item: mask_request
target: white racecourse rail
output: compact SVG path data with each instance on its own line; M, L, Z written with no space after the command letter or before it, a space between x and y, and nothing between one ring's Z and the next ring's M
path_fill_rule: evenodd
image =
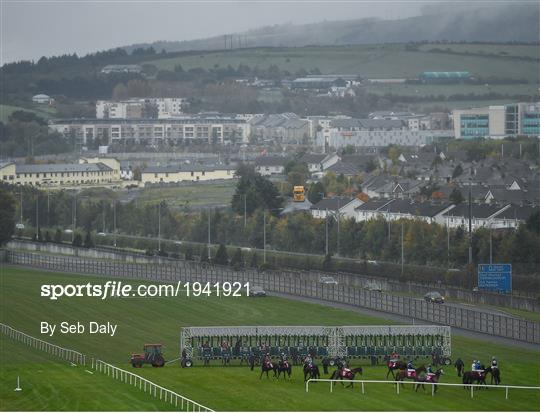
M178 394L170 390L156 384L138 375L122 369L97 359L92 359L92 368L99 372L106 374L125 383L135 386L155 397L159 397L159 399L174 405L176 407L180 406L181 410L193 412L212 412L214 411L196 402Z
M474 396L474 387L482 387L505 388L505 398L509 399L509 389L519 389L540 390L540 387L528 386L500 385L491 385L469 384L443 383L436 383L418 382L418 384L424 384L429 386L431 385L432 396L435 396L435 384L438 386L459 387L463 387L465 386L470 387L470 394L472 399ZM387 383L396 384L396 381L382 380L343 380L347 382L361 383L362 394L365 394L365 383ZM339 382L343 383L343 381L339 379L309 379L306 383L306 392L309 392L309 382L330 382L330 392L333 391L334 382ZM396 386L396 393L400 394L400 386Z
M99 359L91 358L91 367L97 371L134 386L165 402L172 404L184 411L199 412L214 412L211 409L172 391L156 384L138 375L114 366ZM0 331L4 334L13 339L22 342L27 345L55 356L75 364L86 366L86 355L76 351L58 346L36 338L13 328L0 322Z

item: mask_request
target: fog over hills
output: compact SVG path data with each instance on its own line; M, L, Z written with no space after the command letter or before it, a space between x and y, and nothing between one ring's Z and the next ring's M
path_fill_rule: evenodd
M158 51L164 49L169 52L175 51L224 49L227 41L227 48L234 47L297 47L309 45L344 45L427 41L448 41L457 42L461 41L498 42L540 42L540 8L539 4L520 5L504 4L496 6L459 7L447 5L432 5L424 8L422 15L396 20L388 20L373 18L339 21L325 21L317 23L299 25L287 24L263 27L245 32L216 36L202 39L185 41L165 41L127 46L127 51L137 47L147 47L151 45Z

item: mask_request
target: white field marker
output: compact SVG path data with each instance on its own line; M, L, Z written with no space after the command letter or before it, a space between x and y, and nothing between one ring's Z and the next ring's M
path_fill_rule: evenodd
M93 375L94 373L92 371L86 370L85 369L86 372Z
M18 375L17 380L17 387L13 390L16 391L22 391L22 388L20 386L20 379Z

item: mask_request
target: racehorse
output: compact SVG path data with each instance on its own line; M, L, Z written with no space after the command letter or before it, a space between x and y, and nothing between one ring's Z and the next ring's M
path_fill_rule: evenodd
M387 365L388 369L386 377L387 379L389 375L391 372L394 379L395 379L394 369L395 370L405 370L407 369L407 365L405 362L401 361L392 361L388 360Z
M315 363L311 362L313 363L304 363L303 372L304 370L304 379L305 383L308 379L319 379L320 377L320 372L318 367Z
M343 380L350 380L350 384L346 387L353 387L355 375L358 374L362 375L363 372L362 367L360 367L352 369L344 368L343 366L343 368L335 370L330 377L331 380L340 380L342 385L344 386Z
M416 393L418 389L421 384L423 390L425 391L424 383L426 383L430 384L434 383L434 393L436 393L438 387L436 383L438 383L440 376L444 373L442 369L438 369L435 373L427 374L427 375L422 373L416 376L414 385Z
M415 381L418 376L422 373L424 373L427 371L425 366L423 365L418 368L413 370L405 369L399 370L395 377L396 382L401 382L405 380L406 379L410 379L414 381Z
M278 380L281 374L282 372L283 374L284 378L287 378L287 374L289 378L290 378L292 374L292 366L290 362L288 361L279 361L279 362L274 368L274 373L276 376L276 372Z
M487 371L488 372L490 372L491 368L490 370L486 370L482 364L480 367L480 371L467 371L463 373L463 377L462 380L463 384L473 384L473 382L475 382L480 385L486 385L486 381L485 380ZM468 386L464 386L464 389L468 389L470 387Z
M500 371L498 367L495 367L491 366L487 368L486 368L485 372L486 374L490 372L491 376L490 384L494 384L492 383L495 382L495 385L499 385L501 381L500 378Z
M276 367L274 367L274 364L270 361L266 362L263 362L261 365L261 370L260 379L262 379L262 376L265 372L267 376L267 378L269 378L268 372L270 371L274 371L274 377L276 373Z

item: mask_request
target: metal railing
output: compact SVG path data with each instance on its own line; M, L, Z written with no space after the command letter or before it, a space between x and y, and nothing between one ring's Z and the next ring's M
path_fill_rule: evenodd
M431 386L431 392L433 397L435 394L435 386L456 387L470 387L470 395L472 399L474 396L474 387L485 388L505 388L505 398L509 399L509 389L517 389L540 390L540 387L534 386L503 385L472 384L446 383L418 382L406 383L409 384L422 385L420 384ZM361 388L362 394L365 394L365 383L371 383L382 384L386 383L393 384L404 384L404 382L387 380L369 380L325 379L309 379L306 381L305 388L306 392L309 392L309 386L310 382L330 382L330 392L333 392L334 383L338 382L341 383L361 383ZM396 385L396 394L400 395L400 385Z
M1 332L14 340L19 341L29 346L75 364L86 365L86 355L74 350L61 347L31 336L18 330L14 329L6 324L0 323Z
M137 387L145 392L149 392L154 397L174 405L184 411L193 412L214 412L211 409L205 406L179 394L154 383L138 375L122 369L95 358L91 358L91 366L94 370L107 375L113 378ZM75 364L86 366L86 362L87 356L74 350L64 348L34 337L13 328L3 323L0 323L0 331L4 334L13 339L21 342L29 346Z
M421 299L367 290L356 284L355 278L342 274L335 275L338 285L324 285L318 281L324 273L314 272L270 271L261 271L254 269L246 269L236 270L230 267L187 261L181 261L157 263L131 263L70 256L62 256L7 250L5 259L10 263L75 274L91 274L99 276L150 281L217 282L249 282L272 292L282 293L371 309L400 315L415 320L419 320L532 343L540 344L540 323L478 309L471 309L463 307L431 304Z
M137 387L141 390L159 399L183 410L191 412L213 412L213 410L205 406L179 394L154 383L153 382L138 375L117 367L98 359L91 359L91 365L92 369L125 383Z

